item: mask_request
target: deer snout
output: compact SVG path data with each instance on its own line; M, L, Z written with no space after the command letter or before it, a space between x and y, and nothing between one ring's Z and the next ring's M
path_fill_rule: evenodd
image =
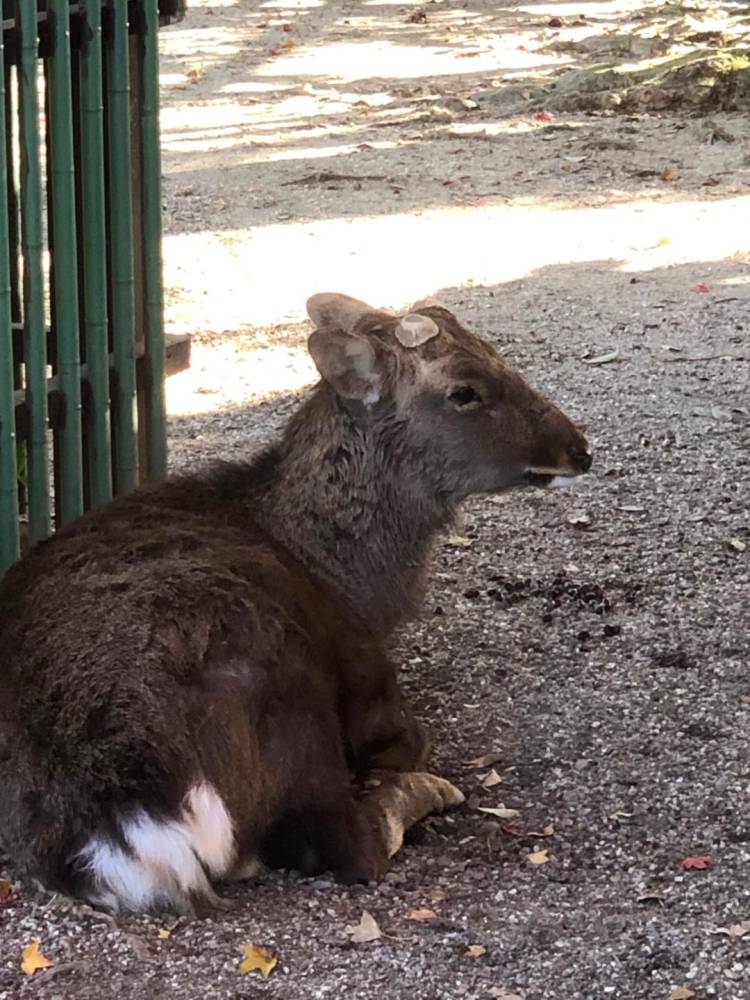
M593 455L591 450L587 446L575 447L570 450L570 457L573 463L581 473L585 473L590 470L593 460Z

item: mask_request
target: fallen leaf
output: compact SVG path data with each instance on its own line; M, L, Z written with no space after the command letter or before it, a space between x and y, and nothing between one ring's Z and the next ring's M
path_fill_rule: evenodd
M486 947L480 944L472 944L467 947L463 954L464 957L474 959L483 956L486 952Z
M519 824L505 824L500 827L502 833L508 836L519 837L523 835L523 827Z
M259 971L266 979L277 965L278 959L271 949L266 947L252 944L246 944L241 946L244 956L239 966L239 971L243 973L249 973L255 971Z
M671 244L671 239L667 237L661 237L657 242L657 246L666 246Z
M540 865L548 863L549 859L549 849L542 849L538 851L529 853L527 856L529 862L534 865Z
M511 819L519 816L520 814L519 810L501 806L499 807L478 807L481 812L491 815L500 819Z
M528 838L534 838L549 837L553 836L555 832L553 827L550 823L540 831L528 830L525 835Z
M610 363L615 361L622 360L619 349L615 348L614 350L591 358L582 358L583 362L589 365L600 365Z
M552 120L552 115L545 111L541 111L534 114L534 120L542 122L548 122Z
M429 909L415 909L406 914L405 919L417 922L429 921L438 918L435 912Z
M681 867L687 870L703 870L711 868L713 863L711 856L689 856L679 861Z
M171 930L164 928L160 928L157 932L158 937L161 939L168 939L171 935Z
M488 767L496 763L502 759L502 754L495 752L491 753L488 753L471 760L468 760L464 762L467 766L478 769Z
M731 538L728 542L729 547L740 553L745 551L747 547L746 543L745 543L738 538Z
M664 182L670 182L676 180L678 176L670 167L665 167L660 171L659 175L660 179Z
M585 529L589 527L591 523L590 517L584 511L579 511L573 513L567 517L567 523L576 528Z
M692 286L691 291L698 293L706 293L710 292L710 288L707 284L703 283L699 283L694 286Z
M8 879L0 879L0 907L11 906L18 900L18 894Z
M494 768L486 774L477 778L479 780L483 788L488 789L494 787L502 782L502 777Z
M38 970L46 968L53 964L48 958L41 953L39 949L40 941L36 939L22 949L22 954L21 969L26 975L31 976Z
M382 937L382 932L373 916L369 912L364 911L359 924L349 926L345 929L353 943L368 943L377 940Z
M647 892L637 896L637 903L659 902L660 904L664 902L664 896L657 892Z
M458 535L451 535L446 540L446 544L455 547L469 547L473 544L473 540L467 537Z
M686 987L676 987L669 993L669 1000L689 1000L696 995L692 990Z
M715 934L721 934L726 935L732 938L740 938L750 933L750 920L746 920L739 923L724 927L717 928L710 933Z

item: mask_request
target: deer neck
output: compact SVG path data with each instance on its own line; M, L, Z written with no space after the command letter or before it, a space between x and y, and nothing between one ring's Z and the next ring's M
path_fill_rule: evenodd
M424 595L428 564L435 535L452 517L451 505L431 497L418 468L399 448L400 427L393 421L357 422L321 387L298 412L287 427L279 449L279 462L258 503L257 513L266 528L317 576L333 587L352 612L378 634L385 635L418 607Z

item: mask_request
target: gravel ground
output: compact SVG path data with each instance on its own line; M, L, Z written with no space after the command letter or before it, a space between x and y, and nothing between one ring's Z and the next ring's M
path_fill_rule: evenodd
M170 385L172 466L189 469L212 457L240 456L269 438L291 410L311 371L301 352L303 297L325 263L331 268L326 284L397 307L428 292L439 298L586 426L596 452L593 472L565 495L529 491L471 502L456 533L440 544L425 610L396 640L405 686L435 739L435 767L468 793L466 807L420 825L382 884L350 888L280 873L227 891L233 909L212 920L105 916L40 892L3 865L19 896L0 910L0 997L99 1000L126 998L312 998L616 1000L750 999L750 767L745 750L750 723L750 513L750 375L748 234L748 121L730 113L710 123L666 116L498 119L489 104L471 110L472 144L444 119L382 125L352 101L340 121L366 146L353 169L350 153L331 150L324 170L390 176L399 157L410 179L398 196L366 181L282 186L322 169L279 112L267 134L246 121L235 122L231 148L210 148L191 164L166 130L169 326L196 333L194 367ZM241 0L221 6L197 5L183 29L167 32L167 72L188 74L197 59L204 72L168 92L165 117L198 115L227 91L223 65L199 48L219 45L221 30L261 34L266 49L304 29L320 43L360 41L379 10L368 3L257 5ZM232 310L245 293L211 263L212 243L248 256L247 280L263 283L264 234L289 216L288 259L299 253L295 222L318 226L335 218L344 205L351 225L307 271L290 265L273 294L239 301L250 317L232 329ZM373 216L419 219L436 208L481 233L484 244L442 241L431 286L428 268L416 268L411 288L400 264L403 245L378 269L367 256ZM443 14L467 47L518 28L519 10L544 20L555 7L446 3L424 6L430 21ZM496 65L470 74L412 79L410 84L461 102L499 71ZM279 963L267 979L238 971L244 944L272 947ZM29 978L19 971L21 949L36 937L53 965ZM372 914L383 936L355 945L346 929ZM254 162L257 142L283 142L296 158ZM383 6L401 32L415 5ZM310 77L308 97L336 90L334 81ZM708 868L685 868L682 860L709 857ZM192 234L204 241L207 253L190 255ZM585 3L590 18L614 6ZM363 277L347 258L358 247ZM519 811L497 818L479 807ZM408 919L415 910L432 911L427 920ZM312 112L308 125L330 131Z

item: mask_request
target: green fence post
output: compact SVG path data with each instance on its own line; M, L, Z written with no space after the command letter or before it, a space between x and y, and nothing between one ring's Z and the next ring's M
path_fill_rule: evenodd
M159 114L158 0L143 0L142 81L142 100L140 118L143 183L141 187L145 310L145 365L147 405L148 464L147 475L149 480L163 479L167 471L167 444L165 410L165 343L164 339L162 281L161 168Z
M5 154L6 146L3 141L0 152L0 574L19 557L18 532L18 513L13 354L10 265L10 249L7 236L9 224L8 213L7 167ZM0 131L5 135L6 124L5 109L5 77L3 39L0 30Z
M137 403L135 355L134 278L132 221L128 7L127 3L116 0L109 8L112 29L107 64L107 108L108 112L111 317L113 336L115 408L114 421L116 493L126 492L138 486Z
M82 221L84 296L84 331L89 392L88 437L91 505L95 507L107 502L112 496L107 291L104 132L104 118L101 27L101 0L81 0L81 11L84 22L84 37L80 60L80 110Z
M29 431L27 440L29 537L31 543L46 537L50 530L49 481L47 438L47 360L44 303L42 197L40 166L37 21L36 3L23 0L16 5L20 33L19 99L21 156L21 202L23 278L24 348L26 378L25 391L29 422Z
M59 508L61 525L80 516L83 510L82 474L81 403L77 253L75 214L75 191L69 14L69 0L48 0L48 11L52 16L52 34L53 53L49 60L49 128L51 165L51 204L53 244L52 249L54 285L52 328L56 341L56 368L64 402L63 422L59 432L60 445L58 479L60 485Z

